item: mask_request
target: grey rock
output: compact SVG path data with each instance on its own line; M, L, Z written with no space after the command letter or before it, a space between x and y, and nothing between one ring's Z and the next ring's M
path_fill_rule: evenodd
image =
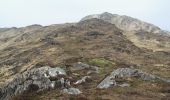
M115 78L118 77L116 78L123 77L138 77L142 79L143 80L152 80L156 79L156 76L149 74L137 69L129 68L121 68L114 70L111 74L110 76L113 78Z
M50 88L54 89L56 87L56 83L57 82L53 81L52 80Z
M160 78L159 79L167 83L170 83L170 79Z
M72 71L77 70L81 70L90 68L90 65L80 62L73 64L73 66L71 70L74 70Z
M97 87L97 88L104 89L108 88L112 86L116 86L116 80L115 82L114 78L110 77L106 77Z
M115 70L100 83L97 87L98 88L102 88L100 89L107 88L108 88L112 86L116 86L118 84L115 79L118 78L123 78L132 77L136 77L146 81L154 81L158 80L169 83L169 81L167 79L158 77L158 76L146 73L138 69L128 68L119 68Z
M52 77L57 77L57 75L66 75L66 72L62 69L58 67L54 68L50 68L48 71L49 76Z
M62 78L60 79L61 85L61 87L64 88L64 81L65 83L64 78Z
M99 73L99 68L95 66L91 66L87 64L80 62L73 64L73 68L72 66L71 69L72 71L81 70L88 69L89 70L88 74L95 73Z
M56 81L54 82L56 82L55 87L60 88L60 89L67 88L71 87L70 80L66 79L64 79L63 77L61 78Z
M79 89L75 88L69 88L67 89L63 89L62 92L65 93L73 95L77 95L82 93Z
M126 83L124 83L117 86L124 87L130 87L130 84Z
M67 78L65 81L65 86L66 88L71 87L71 83Z
M65 83L64 78L54 80L50 80L51 77L57 77L57 75L66 75L66 72L62 69L58 67L54 68L48 67L50 66L44 66L46 67L36 68L32 69L24 72L24 73L16 75L16 78L15 78L8 84L6 86L0 87L0 100L7 100L16 95L22 94L25 91L31 91L38 92L43 91L49 89L54 89L56 87L57 83L57 81L61 83L59 84L63 84L59 86L63 86L64 89ZM47 74L48 73L50 74Z
M91 76L85 76L83 77L79 80L74 83L76 85L78 85L84 83L89 79L91 79Z

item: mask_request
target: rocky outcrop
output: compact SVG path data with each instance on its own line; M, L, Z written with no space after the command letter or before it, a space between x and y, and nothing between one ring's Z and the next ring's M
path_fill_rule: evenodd
M146 81L154 81L159 80L165 82L170 83L170 80L168 80L164 78L158 77L158 76L146 73L138 69L128 68L119 68L115 70L100 83L100 84L96 87L102 89L104 88L108 88L112 86L124 86L122 87L126 86L130 86L125 83L123 84L117 84L119 83L115 80L118 78L123 78L134 77L139 78Z
M21 94L25 92L29 92L32 91L37 92L49 89L52 89L56 87L57 86L61 87L66 85L68 82L65 81L63 77L66 75L66 72L62 69L58 67L54 68L52 68L48 66L45 67L37 68L32 69L21 74L18 74L15 79L5 86L0 88L0 100L6 100L12 97L13 96L17 96L15 95Z

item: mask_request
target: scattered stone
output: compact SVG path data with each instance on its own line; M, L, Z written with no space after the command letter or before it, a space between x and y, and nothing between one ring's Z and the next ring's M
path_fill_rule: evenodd
M81 78L81 79L74 83L76 85L78 85L84 83L88 80L91 79L91 76L85 76Z
M126 83L124 83L117 86L124 87L130 87L130 84Z
M64 94L65 93L73 95L77 95L82 93L79 89L75 88L67 88L69 89L64 89L62 90Z
M70 69L73 71L77 70L81 70L90 68L90 65L80 62L73 64L73 67Z

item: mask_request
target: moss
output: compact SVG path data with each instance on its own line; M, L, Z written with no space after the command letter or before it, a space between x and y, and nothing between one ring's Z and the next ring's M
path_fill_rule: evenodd
M89 65L90 64L102 67L104 66L108 66L116 64L115 63L111 61L107 60L103 58L95 58L97 59L93 59L89 61Z

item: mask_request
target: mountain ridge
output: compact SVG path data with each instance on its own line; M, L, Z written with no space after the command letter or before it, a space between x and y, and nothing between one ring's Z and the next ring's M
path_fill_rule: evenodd
M135 18L125 15L112 14L107 12L103 12L105 13L97 14L89 15L81 19L80 21L85 20L92 18L96 18L101 19L116 25L118 28L128 31L135 31L144 30L150 32L156 33L163 32L161 33L166 33L165 31L161 30L162 29L157 26L150 23L148 23L144 21L138 20L140 19ZM129 25L132 24L132 28L125 26L122 25L125 24ZM128 24L127 23L128 21Z
M112 24L116 25L118 28L123 30L124 35L126 35L129 40L130 40L136 45L140 47L142 47L154 50L155 51L168 50L169 52L170 48L170 35L168 31L161 30L160 28L152 24L142 21L138 19L134 18L124 15L112 14L107 12L103 12L105 13L99 14L89 15L83 18L80 21L91 19L91 18L95 18L103 20Z

